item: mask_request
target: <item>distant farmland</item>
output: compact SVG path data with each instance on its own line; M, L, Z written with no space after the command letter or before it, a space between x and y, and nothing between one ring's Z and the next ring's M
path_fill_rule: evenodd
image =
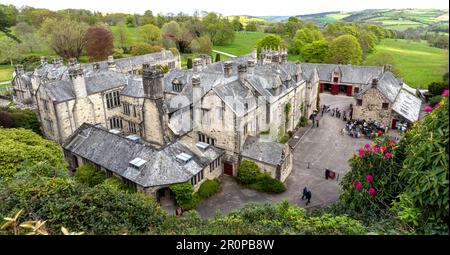
M379 53L384 52L391 54L395 61L394 65L397 67L404 79L405 83L413 87L423 88L427 88L428 84L434 81L443 81L442 75L448 72L449 63L448 56L448 50L431 47L424 41L420 42L414 42L406 40L384 39L380 44L376 46L376 52L373 54L367 57L365 64L368 65L372 65Z

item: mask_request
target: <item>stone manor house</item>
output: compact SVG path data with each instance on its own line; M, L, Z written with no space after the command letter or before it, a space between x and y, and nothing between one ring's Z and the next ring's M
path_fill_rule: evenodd
M285 181L292 169L292 147L276 142L286 133L295 129L302 117L308 117L317 107L318 93L334 81L337 72L341 81L346 81L353 93L363 93L373 79L390 73L385 68L313 64L287 61L287 50L264 49L258 58L255 49L251 54L212 64L211 57L205 56L195 59L191 70L181 70L179 58L172 55L170 51L118 60L110 59L100 63L81 65L72 60L66 68L59 59L50 64L44 59L32 74L17 70L13 81L15 101L30 100L36 107L44 136L61 144L72 171L84 163L90 163L110 176L118 176L129 186L153 196L159 200L171 198L170 184L190 181L196 190L203 181L225 174L236 175L239 162L244 159L254 161L261 169L280 181ZM172 69L164 75L154 64L166 63Z

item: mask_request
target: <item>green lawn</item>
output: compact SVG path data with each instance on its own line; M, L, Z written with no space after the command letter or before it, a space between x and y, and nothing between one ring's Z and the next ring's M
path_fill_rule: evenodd
M222 51L227 53L239 56L251 53L252 49L255 48L258 40L270 34L266 33L258 32L236 32L234 41L232 44L224 46L214 46L213 49L216 50Z
M426 88L428 84L434 81L443 81L442 75L448 71L448 50L438 49L440 48L429 47L425 41L419 42L413 42L406 40L384 39L380 44L376 46L376 52L368 56L365 62L366 65L371 65L376 58L378 53L386 52L392 55L396 63L394 63L404 78L405 83L413 87Z
M139 39L138 28L134 27L128 27L127 30L128 30L127 37L127 41L126 46L128 47L139 42ZM118 33L118 27L116 26L109 26L109 27L113 33L115 39L114 42L115 48L119 48L120 46L120 44L118 38L119 38Z
M12 74L14 70L14 68L9 65L0 65L0 82L3 81L7 81L12 79Z

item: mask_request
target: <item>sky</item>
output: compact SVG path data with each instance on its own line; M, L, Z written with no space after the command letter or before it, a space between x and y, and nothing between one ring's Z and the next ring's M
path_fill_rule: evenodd
M154 14L161 13L175 13L183 12L191 15L195 10L204 11L212 11L227 15L277 16L285 16L307 14L331 11L355 11L367 9L389 9L412 8L430 8L449 9L449 4L448 0L124 0L15 0L0 0L0 4L12 4L19 7L26 5L38 8L45 8L53 10L57 10L69 8L82 9L87 9L92 11L109 12L115 12L136 13L143 14L144 11L150 9Z

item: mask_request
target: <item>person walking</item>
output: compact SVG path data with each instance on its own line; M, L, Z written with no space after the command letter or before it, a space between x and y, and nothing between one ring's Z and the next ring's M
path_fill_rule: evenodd
M306 186L305 186L303 190L303 194L302 195L301 200L305 200L303 199L307 196L308 190Z
M306 196L307 201L306 204L307 206L309 204L312 197L312 195L311 191L308 190Z

